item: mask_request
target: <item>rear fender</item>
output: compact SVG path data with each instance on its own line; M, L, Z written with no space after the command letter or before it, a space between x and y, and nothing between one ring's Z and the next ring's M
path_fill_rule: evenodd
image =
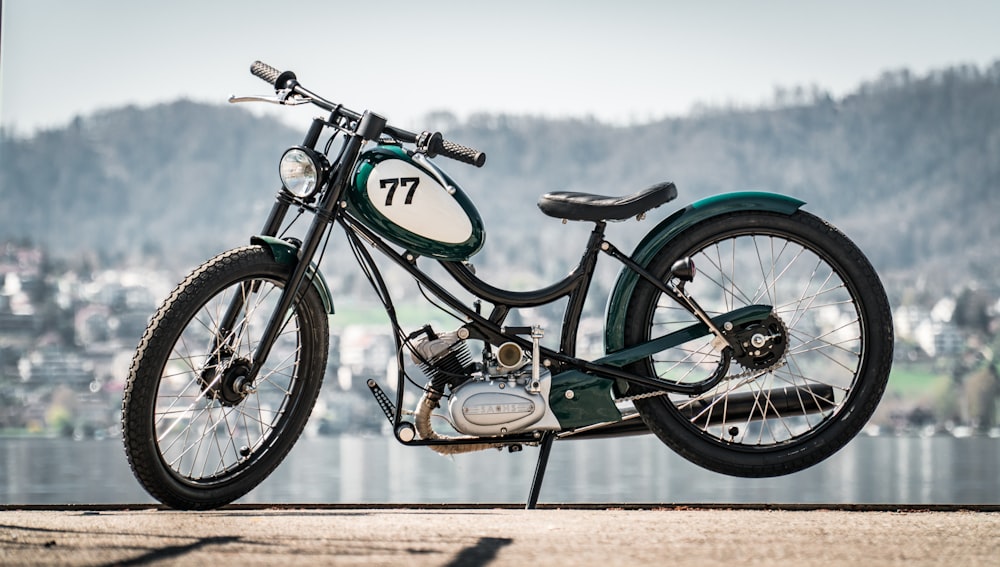
M630 258L644 268L648 268L648 264L657 253L690 227L714 217L738 211L757 210L791 215L806 203L791 197L765 192L738 192L719 195L700 200L666 218L650 231L637 246ZM605 352L609 354L624 349L624 331L628 306L640 275L624 267L620 272L608 300L606 311L605 340Z

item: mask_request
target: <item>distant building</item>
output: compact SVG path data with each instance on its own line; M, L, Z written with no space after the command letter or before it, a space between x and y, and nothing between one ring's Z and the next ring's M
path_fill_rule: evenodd
M916 341L927 354L932 357L957 355L963 351L966 343L965 338L961 331L950 323L927 320L916 329L915 336Z
M893 316L896 334L899 339L913 342L918 345L923 353L930 357L949 356L961 353L965 349L966 339L964 335L951 321L955 303L953 300L940 300L931 311L914 306L904 306L897 309Z

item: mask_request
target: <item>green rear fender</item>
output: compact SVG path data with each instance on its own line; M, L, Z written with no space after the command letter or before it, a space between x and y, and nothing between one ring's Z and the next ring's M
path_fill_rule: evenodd
M258 235L251 238L251 244L263 246L270 251L276 262L282 265L294 266L298 259L298 247L291 243L275 237ZM323 302L325 311L330 315L334 314L334 308L331 291L323 275L315 264L312 264L306 276L317 290Z
M645 268L657 253L687 229L710 218L737 211L758 210L790 215L800 208L805 202L777 194L758 192L740 192L720 195L698 201L675 213L654 227L637 246L631 258ZM550 404L563 429L572 429L606 421L618 421L621 416L614 403L612 390L615 385L615 380L589 375L575 370L553 376ZM605 349L606 355L594 362L620 367L640 358L707 333L707 326L696 324L671 336L662 337L649 343L625 349L624 334L628 304L639 280L638 274L623 267L610 296L606 310ZM752 305L712 319L719 325L726 321L736 322L761 318L771 311L769 306Z
M657 253L690 227L714 217L734 212L755 210L791 215L803 205L803 201L779 194L760 192L736 192L710 197L696 202L666 218L650 231L637 246L631 258L645 268ZM626 322L626 313L630 299L639 280L638 274L624 267L620 273L609 297L606 312L605 341L605 353L613 353L624 348L624 330Z

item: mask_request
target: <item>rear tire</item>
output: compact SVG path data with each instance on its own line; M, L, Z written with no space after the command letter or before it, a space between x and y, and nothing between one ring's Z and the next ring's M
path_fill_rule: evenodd
M292 312L253 384L243 379L265 325L272 313L291 270L277 263L265 248L253 246L225 252L203 264L179 285L154 316L142 338L130 368L123 401L122 426L126 454L136 478L152 496L170 507L181 509L210 509L232 502L257 486L278 466L299 437L312 411L325 371L329 338L327 315L317 289L310 285ZM235 297L243 300L232 331L220 340L218 324Z
M694 259L698 274L686 289L712 317L751 304L772 305L776 317L761 327L771 349L756 359L732 359L726 378L707 392L697 396L670 394L634 400L635 406L651 430L677 453L702 467L725 474L747 477L777 476L802 470L830 456L854 437L872 415L884 391L892 361L893 333L889 304L877 274L860 250L838 230L804 210L788 215L749 210L711 218L681 233L654 257L647 269L657 277L665 280L674 261L687 256ZM712 345L711 334L634 363L628 368L635 373L683 383L697 383L728 362ZM696 322L690 314L647 282L641 281L629 303L624 345L633 345ZM624 394L630 397L643 392L633 387Z

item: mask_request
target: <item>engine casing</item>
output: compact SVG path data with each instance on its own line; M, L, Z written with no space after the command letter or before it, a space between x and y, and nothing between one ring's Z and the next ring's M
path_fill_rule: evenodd
M544 368L539 372L540 384L538 393L531 393L525 388L531 377L530 369L507 378L493 377L468 381L455 389L450 396L449 409L455 428L463 434L481 436L499 436L528 431L558 430L562 428L547 404L551 385L551 373Z

